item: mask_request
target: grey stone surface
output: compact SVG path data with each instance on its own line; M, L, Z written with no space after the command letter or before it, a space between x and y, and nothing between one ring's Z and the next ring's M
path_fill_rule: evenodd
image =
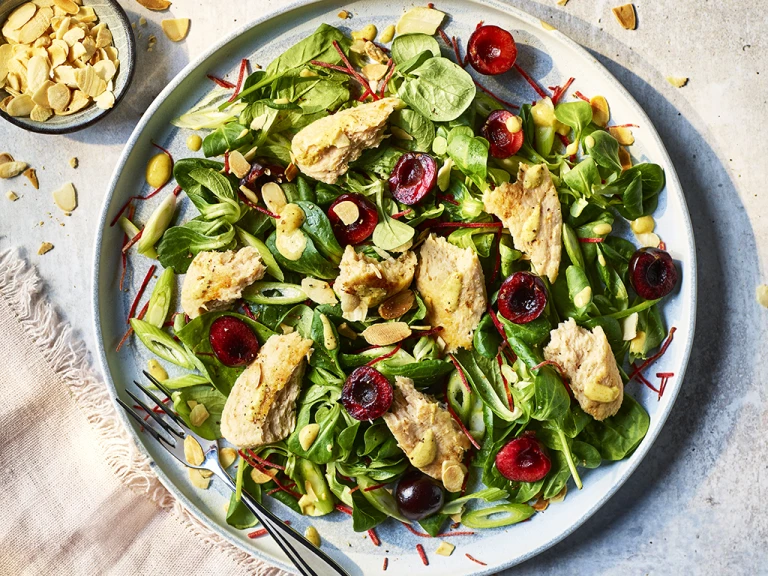
M621 491L577 532L549 551L515 569L509 574L768 574L768 395L764 381L767 372L768 312L757 305L753 294L758 283L767 282L768 199L763 191L768 174L764 158L768 84L765 4L758 0L679 0L675 2L637 0L638 30L625 32L615 21L609 9L622 1L572 0L563 8L550 1L518 0L515 5L547 21L587 47L626 86L652 118L671 155L683 185L691 213L698 247L699 303L694 350L683 388L674 410L653 450ZM134 22L143 14L150 22L141 31L138 69L130 95L119 109L98 126L71 136L45 137L30 135L5 123L0 125L0 149L37 167L41 188L36 192L23 180L0 181L0 249L17 245L39 268L51 298L92 347L90 303L92 244L104 190L125 141L150 101L181 68L217 38L256 15L287 4L280 0L229 0L225 2L177 0L170 13L192 18L192 29L186 42L172 46L163 40L159 22L168 13L154 14L127 0L123 4ZM52 204L50 193L64 181L72 181L78 190L80 207L68 218ZM676 90L664 80L669 75L691 77L688 86ZM52 241L56 249L42 257L35 254L41 241ZM152 53L145 50L150 33L161 39ZM13 205L4 198L7 189L23 196ZM74 171L67 163L75 155L81 166Z

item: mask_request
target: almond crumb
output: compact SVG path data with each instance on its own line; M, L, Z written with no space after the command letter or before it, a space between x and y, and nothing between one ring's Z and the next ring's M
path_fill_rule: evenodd
M16 201L19 197L16 193L12 191L8 191L7 193L6 191L6 197L11 201Z
M146 26L147 22L146 18L142 16L141 15L138 22L140 26Z
M38 255L43 255L50 251L54 248L54 244L47 242L43 242L38 250Z
M442 541L439 545L435 552L437 554L443 556L451 556L451 555L455 549L455 545L444 541Z
M78 167L79 163L78 158L76 157L72 157L69 161L69 165L74 169L76 169Z
M553 31L557 29L552 25L542 20L540 22L543 29L549 31Z
M635 8L633 4L626 4L624 5L612 8L612 12L622 27L628 30L635 30L637 25Z
M673 86L677 88L681 88L687 85L689 78L687 77L679 77L669 76L665 79Z
M558 0L557 3L558 6L565 6L567 4L568 0Z
M764 285L757 286L756 293L756 298L759 304L764 307L768 308L768 285Z
M341 19L346 19L350 18L351 15L350 14L347 10L342 10L336 15Z
M29 180L31 184L35 189L39 189L39 184L35 169L33 168L27 168L22 174Z

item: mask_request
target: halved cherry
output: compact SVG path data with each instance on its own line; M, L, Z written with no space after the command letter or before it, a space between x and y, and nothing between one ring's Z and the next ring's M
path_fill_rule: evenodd
M209 341L216 357L226 366L233 367L248 365L254 360L259 350L259 343L253 331L244 321L232 316L222 316L214 321L211 325L209 337Z
M657 248L644 247L637 250L630 259L629 268L629 275L632 286L638 295L647 300L659 299L670 293L676 285L678 277L677 270L669 253Z
M396 164L389 180L389 185L392 195L400 202L407 205L414 205L426 196L435 186L437 179L437 164L433 157L428 154L409 152L402 155Z
M506 110L495 110L489 116L481 130L483 136L489 141L490 147L490 155L496 158L507 158L517 153L523 145L524 139L524 134L522 128L518 128L516 132L512 132L510 128L514 128L513 124L517 122L514 114Z
M439 511L444 502L444 492L442 487L432 478L417 470L413 470L405 475L398 483L395 492L395 498L401 513L410 520L420 520Z
M546 288L541 278L530 272L520 271L514 273L504 280L500 289L498 297L498 305L499 311L503 317L516 324L523 324L533 321L541 315L547 303L547 293Z
M370 236L378 223L378 214L375 206L361 194L343 194L332 203L328 210L328 217L337 240L343 245L358 245Z
M251 165L249 172L240 180L240 185L248 188L253 191L258 192L263 184L271 181L282 182L284 175L284 169L278 165L270 165L264 164L254 161Z
M368 366L362 366L355 369L346 380L341 395L341 402L350 416L357 420L372 420L384 414L392 404L393 396L392 386L384 375L373 368Z
M497 75L509 71L516 61L517 53L516 43L511 33L497 26L491 25L485 25L477 28L470 37L467 48L469 61L473 68L481 74L490 75Z
M529 436L524 436L512 440L503 447L496 455L495 462L497 468L501 475L513 482L536 482L544 478L551 469L551 462L540 443L535 439Z

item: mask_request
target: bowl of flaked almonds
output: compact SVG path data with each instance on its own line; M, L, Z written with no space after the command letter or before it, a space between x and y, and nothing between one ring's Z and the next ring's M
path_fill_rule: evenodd
M34 132L56 134L73 132L93 124L115 107L127 90L132 77L135 61L135 43L127 15L115 0L11 0L0 3L0 115L13 124Z

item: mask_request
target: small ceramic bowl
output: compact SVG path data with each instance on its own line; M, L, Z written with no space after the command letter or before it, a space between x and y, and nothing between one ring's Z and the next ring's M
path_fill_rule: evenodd
M34 121L27 117L12 117L0 110L0 115L9 122L26 130L44 134L62 134L74 132L92 125L110 113L119 103L127 91L132 79L136 61L136 49L134 36L128 17L116 0L83 0L82 4L93 8L99 23L105 23L113 35L113 46L118 50L119 66L114 79L114 87L115 105L109 109L100 109L93 102L80 111L68 116L53 116L44 122ZM5 0L0 3L0 29L11 12L30 0ZM0 88L0 100L9 95ZM0 33L0 44L5 43Z

